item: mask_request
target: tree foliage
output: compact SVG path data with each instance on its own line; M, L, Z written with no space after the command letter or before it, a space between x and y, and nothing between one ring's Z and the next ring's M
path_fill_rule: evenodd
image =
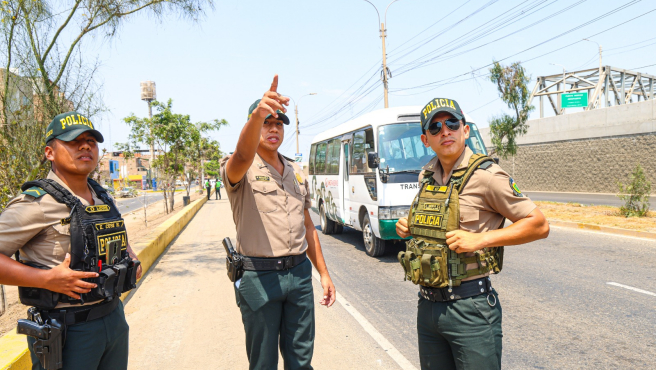
M620 207L620 213L626 217L636 216L641 217L646 216L649 211L650 205L651 184L647 179L641 165L637 164L629 178L629 182L626 186L619 182L618 181L619 193L617 196L624 202L624 205Z
M76 110L93 120L105 110L102 98L102 85L97 75L99 63L96 55L88 52L84 46L87 39L91 37L98 41L111 41L118 33L122 25L137 14L147 14L160 21L167 15L175 15L195 21L204 14L203 6L213 7L212 0L7 0L0 2L0 115L0 209L18 193L22 183L37 178L44 177L49 168L44 157L44 147L45 129L52 118L62 112Z
M211 141L202 135L228 124L225 120L215 120L208 122L202 122L192 123L189 115L174 113L172 109L172 101L170 98L166 104L153 100L152 105L157 112L152 118L138 118L134 114L123 119L131 127L130 144L120 144L124 148L138 148L140 144L153 145L157 154L155 159L151 160L152 166L158 174L158 187L164 191L164 197L167 213L174 209L175 181L180 176L186 176L188 181L188 195L192 177L185 174L189 172L196 173L200 168L200 160L207 150L218 150L218 143L214 146L210 145Z
M527 86L531 77L527 75L525 70L518 61L509 66L503 66L498 62L495 61L493 66L490 70L490 80L497 85L498 92L500 97L514 113L514 117L505 113L492 118L489 123L493 152L505 159L511 155L515 155L517 150L516 137L526 134L528 128L527 122L530 112L535 108L528 104L530 96Z

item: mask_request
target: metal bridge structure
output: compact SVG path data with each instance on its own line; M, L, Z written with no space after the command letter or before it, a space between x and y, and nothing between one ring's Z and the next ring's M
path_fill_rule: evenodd
M588 91L588 105L584 107L585 111L617 105L627 104L643 100L656 99L655 90L656 76L610 66L601 66L597 68L539 77L529 99L529 106L537 96L539 100L540 119L544 117L545 111L545 99L550 104L556 115L565 114L565 109L561 106L562 94L582 92Z

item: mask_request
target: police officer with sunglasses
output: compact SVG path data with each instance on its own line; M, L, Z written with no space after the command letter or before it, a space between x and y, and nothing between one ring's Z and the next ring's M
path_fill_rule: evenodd
M417 318L418 345L422 370L433 369L500 369L502 350L502 311L497 292L493 289L489 275L500 272L503 265L503 246L522 244L548 237L549 226L544 216L534 203L521 192L511 177L489 157L474 153L464 144L471 131L458 104L453 99L437 98L431 100L421 112L422 135L421 139L425 146L432 148L436 155L423 169L419 177L420 189L407 217L399 219L396 225L397 234L404 238L412 236L398 258L407 279L420 286ZM509 219L513 224L503 229L505 219Z

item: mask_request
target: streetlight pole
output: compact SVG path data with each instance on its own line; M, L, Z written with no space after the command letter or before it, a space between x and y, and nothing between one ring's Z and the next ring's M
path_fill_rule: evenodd
M382 69L381 74L384 87L384 104L385 108L389 108L388 97L388 79L391 78L391 73L386 64L386 27L385 29L387 11L392 4L399 0L394 0L389 3L387 7L385 12L384 23L380 23L380 16L377 7L372 3L368 0L363 0L370 4L374 7L377 13L378 17L378 24L380 24L380 33L382 41Z
M592 42L597 44L599 48L599 77L601 80L602 68L602 44L601 46L598 42L585 38L584 41L587 41Z
M298 109L298 105L294 99L290 96L289 96L294 102L295 109L296 133L295 131L296 137L296 152L294 153L299 153L299 128ZM313 95L317 95L317 93L309 93L305 95L304 95L299 98L299 104L303 97Z
M563 68L563 89L561 93L561 96L558 102L558 109L560 112L560 114L564 114L566 109L562 108L562 97L566 89L566 83L565 85L566 75L566 69L563 65L555 63L549 63L556 66L559 66Z

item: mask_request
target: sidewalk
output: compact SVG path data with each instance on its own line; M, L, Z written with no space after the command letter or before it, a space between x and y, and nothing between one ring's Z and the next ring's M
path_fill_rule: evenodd
M245 347L243 327L239 310L235 302L234 290L226 275L225 264L225 252L220 243L223 237L229 236L234 239L236 233L228 201L223 200L207 202L185 229L151 269L134 294L128 299L125 311L130 328L130 370L155 369L248 369ZM325 308L316 303L316 335L313 365L315 369L398 369L397 365L338 302L330 308ZM316 302L322 294L321 286L313 278ZM278 368L283 369L282 358Z

